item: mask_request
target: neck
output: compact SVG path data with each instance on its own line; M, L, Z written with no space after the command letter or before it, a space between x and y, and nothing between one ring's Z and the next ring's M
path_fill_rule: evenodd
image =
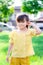
M21 31L27 31L27 30L26 26L25 28L19 29Z

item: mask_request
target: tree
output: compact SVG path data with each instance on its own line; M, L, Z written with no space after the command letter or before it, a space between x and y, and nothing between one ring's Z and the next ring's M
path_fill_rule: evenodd
M13 1L11 0L0 0L0 22L8 22L8 21L10 17L14 11L14 7L12 7Z
M22 4L21 11L30 13L37 14L39 10L40 11L43 10L43 0L23 0Z

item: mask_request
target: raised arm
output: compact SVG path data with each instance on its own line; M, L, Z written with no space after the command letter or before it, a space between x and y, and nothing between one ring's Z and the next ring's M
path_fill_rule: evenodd
M37 36L38 35L42 33L41 29L34 23L30 22L29 25L33 27L36 31Z

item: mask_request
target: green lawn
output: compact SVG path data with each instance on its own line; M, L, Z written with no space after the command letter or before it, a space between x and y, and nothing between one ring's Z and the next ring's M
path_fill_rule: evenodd
M30 62L31 64L29 65L43 65L43 34L42 34L39 36L33 37L32 42L33 40L33 45L35 53L35 56L30 57ZM8 48L9 42L8 44L9 40L9 36L8 38L9 32L0 32L0 65L8 65L10 64L6 62L6 56Z

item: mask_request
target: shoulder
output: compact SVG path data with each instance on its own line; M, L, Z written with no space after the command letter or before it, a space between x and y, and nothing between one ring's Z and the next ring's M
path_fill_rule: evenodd
M14 30L10 32L10 34L14 34L17 33L17 30Z
M36 36L36 30L34 28L30 28L29 31L31 36Z
M35 32L37 31L33 28L32 28L27 29L31 32Z
M9 37L13 37L15 34L16 36L17 30L14 30L10 32Z

